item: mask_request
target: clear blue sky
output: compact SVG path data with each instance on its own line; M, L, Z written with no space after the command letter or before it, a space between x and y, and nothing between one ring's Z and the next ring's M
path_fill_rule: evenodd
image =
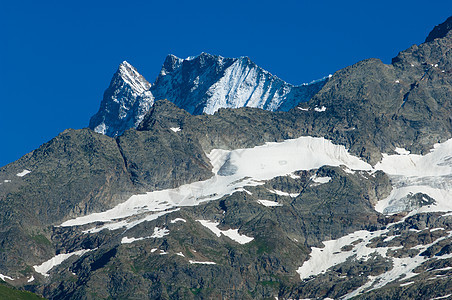
M170 53L184 57L206 52L229 57L248 56L259 65L288 82L298 84L322 77L365 58L376 57L387 63L399 52L414 44L422 43L430 30L452 14L452 0L426 1L409 0L393 1L292 1L288 0L270 1L263 0L195 1L20 1L2 0L0 11L1 56L0 99L0 167L13 161L51 139L66 128L82 128L87 126L91 115L97 111L103 94L120 62L127 60L152 83L155 79L166 55Z

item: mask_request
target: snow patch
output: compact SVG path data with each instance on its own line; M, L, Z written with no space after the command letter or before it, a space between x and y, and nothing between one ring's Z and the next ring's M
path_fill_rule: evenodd
M270 192L274 194L276 194L280 196L286 196L294 198L299 196L301 194L299 193L289 193L278 190L276 190L266 189Z
M16 174L16 176L21 177L22 177L32 172L30 171L25 169L21 172Z
M154 229L154 233L150 236L146 237L134 238L123 237L121 241L121 244L127 244L146 239L155 238L161 238L169 234L169 230L165 229L166 228L160 229L162 228L155 227Z
M172 132L177 132L181 131L181 128L179 127L171 127L170 130L174 131Z
M127 244L132 243L136 241L144 240L146 238L142 237L138 238L133 238L123 237L121 241L121 244Z
M1 274L0 275L0 279L4 281L6 280L4 279L9 279L7 280L13 281L14 279L8 276Z
M175 223L181 221L179 222L184 222L185 224L186 220L182 218L177 218L170 221L170 223L174 224Z
M327 176L328 177L317 177L317 175L314 175L310 177L311 180L316 183L320 184L324 184L329 182L332 178Z
M270 207L281 206L283 205L279 203L274 201L264 200L257 200L258 203L267 207Z
M316 107L313 109L317 112L322 112L326 111L326 108L327 107L323 106L319 108L317 107Z
M35 280L34 276L33 275L26 281L29 283Z
M199 261L189 260L189 263L192 264L205 264L216 265L216 263L215 262L203 261Z
M448 295L438 297L430 299L433 300L447 299L452 296L452 294L448 294Z
M70 257L74 255L81 256L86 253L94 250L96 249L86 249L77 251L74 252L61 254L57 255L50 259L44 262L40 265L37 265L33 266L36 272L41 274L46 277L50 276L48 273L52 268L59 265L64 261Z
M196 220L199 222L204 226L214 233L218 238L222 234L237 242L241 244L245 244L251 242L254 238L243 235L238 233L238 229L234 229L222 230L218 229L219 222L215 222L206 220Z
M411 152L410 151L403 148L396 147L395 150L395 152L401 155L409 155Z

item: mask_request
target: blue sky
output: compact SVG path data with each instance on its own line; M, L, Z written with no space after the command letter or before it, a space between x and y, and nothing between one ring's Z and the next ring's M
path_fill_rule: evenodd
M102 96L119 64L124 60L130 61L148 81L153 82L166 55L171 53L183 58L205 52L229 57L248 56L256 63L289 83L298 84L320 78L363 59L377 57L388 63L399 52L414 44L422 43L430 30L452 14L452 1L366 1L245 1L94 1L5 1L0 10L1 55L0 66L0 128L1 132L0 155L0 166L6 165L51 139L66 128L82 128L87 126L90 118L98 109Z

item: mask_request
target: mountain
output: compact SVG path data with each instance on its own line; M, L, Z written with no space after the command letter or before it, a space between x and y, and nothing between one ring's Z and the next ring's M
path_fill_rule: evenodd
M91 118L89 127L97 132L112 136L120 135L127 129L137 127L145 114L156 100L166 99L192 114L212 114L220 108L257 107L272 111L288 111L299 103L308 101L313 95L319 91L326 82L326 78L307 84L296 86L287 83L259 67L247 57L229 58L202 53L198 56L182 59L172 55L168 55L154 84L149 84L128 62L123 62L113 77L109 87L105 92L99 111Z
M368 59L337 71L309 101L299 103L289 111L273 111L250 107L221 108L212 114L191 113L169 100L155 100L136 126L114 137L97 133L90 129L66 130L44 145L0 170L0 278L16 288L31 291L52 299L226 299L446 299L452 296L452 129L450 112L452 108L452 34L450 30L433 39L400 52L389 65L377 59ZM130 89L122 97L140 99L131 89L148 91L144 80L120 79L116 84ZM122 78L126 72L140 78L131 66L123 64L117 75ZM435 28L447 28L449 20Z
M97 132L111 136L115 136L127 129L136 127L141 121L143 115L147 112L154 102L154 98L150 89L151 85L145 80L143 76L139 74L135 68L125 61L119 67L117 71L114 75L108 88L105 93L98 113L93 116L90 121L89 127Z

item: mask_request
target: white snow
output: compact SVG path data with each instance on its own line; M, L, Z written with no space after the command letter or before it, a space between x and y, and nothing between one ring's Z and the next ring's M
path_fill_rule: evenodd
M292 174L287 175L291 178L294 179L299 179L302 177L298 175L296 175L291 173Z
M127 61L122 61L124 62L120 65L119 70L122 79L132 88L135 93L140 94L150 89L150 84L138 73L134 67L130 65Z
M29 283L35 280L34 276L32 275L28 280L27 282Z
M177 132L181 131L181 128L179 127L171 127L170 130L174 131L172 132Z
M0 279L4 281L6 280L4 279L9 279L7 280L13 281L14 279L8 276L1 274L0 275Z
M296 138L278 143L270 143L252 148L232 150L232 151L216 149L211 151L208 155L211 163L214 167L215 176L207 180L183 185L178 188L151 192L132 196L126 201L107 211L80 217L65 222L60 226L75 226L88 224L96 222L107 222L99 228L90 229L84 232L97 232L104 229L114 230L122 227L131 228L142 222L155 219L165 214L171 213L170 209L185 206L194 206L207 201L216 200L226 195L231 194L247 186L263 185L264 181L279 176L285 176L299 170L317 169L324 165L336 166L344 165L350 169L361 170L373 170L370 165L356 157L349 154L344 146L334 144L330 141L323 138L305 137ZM125 218L136 215L144 215L140 219L128 222Z
M314 182L320 184L324 184L329 182L332 178L330 177L319 177L316 175L312 175L310 179Z
M7 179L3 181L5 182L3 183L10 183L12 181Z
M152 250L151 248L151 253L153 253L158 250L157 248L153 248Z
M447 230L445 228L439 227L438 228L434 228L430 229L430 232L441 230Z
M127 230L147 221L151 221L156 219L162 216L179 210L179 208L171 210L163 211L151 214L142 213L140 211L136 214L138 215L142 214L145 217L138 218L131 221L124 220L118 221L113 218L111 221L107 220L107 224L92 228L83 231L83 233L94 233L99 232L105 229L110 230L116 230L125 227ZM65 226L64 224L59 226ZM71 224L66 226L72 226ZM73 221L72 219L68 221ZM92 222L88 222L88 224Z
M451 295L452 297L452 294L447 294L447 295L434 298L430 299L433 300L448 299Z
M178 253L175 254L182 257L186 257L185 256L182 252L178 252Z
M289 193L278 190L270 189L266 189L270 192L281 196L286 196L294 198L299 196L301 194L299 193Z
M133 238L123 237L121 241L122 244L126 244L135 242L136 241L153 238L161 238L169 234L169 230L168 230L164 228L163 229L156 227L155 226L153 234L150 236L137 238Z
M60 254L44 262L40 265L37 265L33 266L36 272L41 274L46 277L50 276L48 273L52 268L56 266L61 264L64 261L70 257L74 255L80 256L90 251L93 251L93 249L83 249L85 250L81 250L69 253Z
M186 220L182 218L177 218L170 221L170 223L174 224L175 223L181 221L179 222L184 222L185 224Z
M444 267L446 268L436 269L433 271L447 271L452 269L452 267Z
M244 107L256 107L274 111L280 107L284 100L289 101L288 97L293 88L293 86L284 82L278 78L254 65L249 63L248 59L244 57L235 60L234 63L225 69L221 78L210 86L206 94L210 96L203 111L208 114L212 114L222 107L229 107L233 108ZM209 82L209 78L204 78L200 81Z
M202 262L204 261L199 261L189 260L189 263L192 264L209 264L214 265L217 263L213 262L206 261Z
M396 147L395 150L395 152L401 155L409 155L411 152L410 151L403 148Z
M270 207L281 206L283 205L279 203L274 201L264 200L257 200L258 203L267 207Z
M21 172L16 174L16 176L21 177L22 177L32 172L30 171L25 169Z
M316 107L313 109L317 112L322 112L326 111L326 107L324 106L323 106L320 108Z
M416 154L409 154L409 151L401 148L396 148L396 151L405 155L391 155L383 154L383 160L375 165L375 170L381 170L391 175L418 176L433 176L450 175L452 172L452 139L449 140L440 144L435 144L431 152L423 156Z
M434 199L436 203L428 206L424 206L413 211L413 213L432 211L452 211L452 176L452 139L440 144L435 144L433 149L428 154L424 155L410 154L407 150L400 148L396 148L397 155L391 155L383 154L383 160L375 165L375 169L383 171L389 175L393 185L393 189L389 197L383 200L379 201L375 208L377 211L388 214L395 213L408 209L407 196L419 193L425 194Z
M383 242L388 242L399 236L400 235L392 235L394 236L389 236L384 239Z
M300 110L305 111L309 111L309 108L296 107Z
M409 282L401 284L399 285L402 287L410 285L414 283L414 281L410 281L412 282Z
M121 244L127 244L132 243L136 241L144 240L145 239L144 237L136 238L130 237L132 238L124 237L123 237L121 241Z
M220 223L206 220L196 220L199 222L204 226L214 233L218 238L222 234L237 242L241 244L245 244L251 242L254 238L243 235L238 233L238 229L219 230L217 227Z

